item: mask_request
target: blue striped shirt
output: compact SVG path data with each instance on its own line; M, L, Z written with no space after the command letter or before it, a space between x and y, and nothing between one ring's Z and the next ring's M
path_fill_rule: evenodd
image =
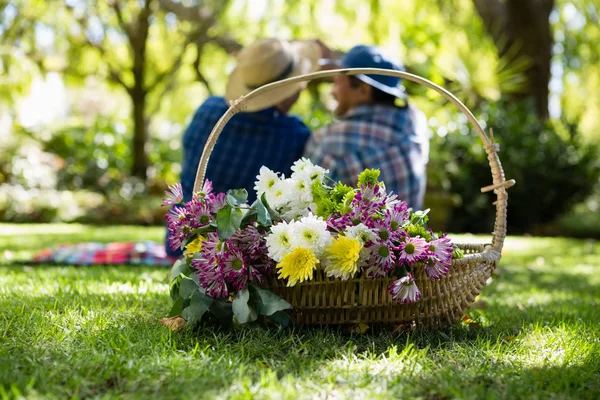
M300 158L311 131L298 117L285 114L272 107L268 109L249 113L238 113L226 124L217 142L208 164L206 177L213 182L214 192L225 192L230 189L244 188L249 192L248 201L252 202L256 198L254 186L260 167L264 165L274 171L290 175L292 163ZM191 198L195 178L201 154L209 135L219 119L229 107L223 97L209 97L197 110L183 137L183 159L181 180L185 201Z

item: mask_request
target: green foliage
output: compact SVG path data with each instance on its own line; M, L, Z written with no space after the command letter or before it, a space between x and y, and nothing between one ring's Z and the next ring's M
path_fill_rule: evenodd
M380 170L378 169L366 169L358 175L358 186L365 186L369 185L373 186L379 184L378 177L379 179L380 174Z
M487 125L494 128L495 137L502 150L499 154L507 179L515 179L518 184L508 190L508 226L511 232L527 232L539 225L551 221L574 204L585 199L592 191L600 176L599 153L598 146L583 143L576 127L563 125L559 122L542 123L534 115L532 103L512 102L484 106L481 111L487 120ZM458 168L450 171L453 192L462 194L462 206L454 210L450 229L456 231L487 232L492 229L496 209L491 204L494 200L490 194L482 194L478 189L491 183L490 171L486 164L486 155L479 143L468 143L459 135L447 135L444 149L455 157Z

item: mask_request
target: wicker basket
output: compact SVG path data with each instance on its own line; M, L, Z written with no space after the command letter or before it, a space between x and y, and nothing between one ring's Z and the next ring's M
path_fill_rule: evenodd
M393 278L370 279L362 276L346 281L327 277L322 270L317 270L312 280L288 288L285 282L273 276L270 282L271 290L293 305L293 320L299 324L394 324L409 327L437 328L458 322L479 293L499 262L506 233L507 188L515 184L514 180L506 180L497 153L500 147L493 142L493 133L490 140L468 108L447 90L419 76L404 72L369 68L365 69L342 69L317 72L280 81L266 85L235 101L215 126L204 148L197 172L194 191L199 190L202 185L210 155L225 124L253 98L285 85L337 75L375 74L393 76L419 83L440 93L464 113L479 135L487 153L492 175L492 184L481 189L482 192L495 191L496 219L491 244L459 244L465 253L464 258L454 260L447 276L440 280L433 281L428 278L423 268L415 268L414 273L416 284L421 290L421 299L414 304L403 304L393 301L387 289Z

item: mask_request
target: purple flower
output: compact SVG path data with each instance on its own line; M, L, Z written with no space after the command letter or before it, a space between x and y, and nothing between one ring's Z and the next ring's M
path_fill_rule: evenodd
M172 250L180 249L182 244L189 236L191 232L189 221L187 217L186 209L182 207L173 207L165 217L168 223L168 232L169 244Z
M228 291L222 264L217 258L209 259L202 257L200 258L192 259L191 265L196 271L201 285L211 297L220 298L228 296Z
M411 273L408 273L406 276L395 281L390 285L388 289L393 299L401 303L413 303L419 300L421 296L420 290L418 288Z
M398 201L390 208L386 212L386 220L390 225L391 231L398 231L400 227L402 227L408 218L408 207L406 202L402 201Z
M206 239L203 243L201 251L202 258L220 260L224 252L224 243L220 241L216 232L212 232L207 235Z
M370 256L366 264L370 267L366 271L367 276L373 278L386 276L390 272L391 272L396 264L396 257L392 249L381 242L377 241L369 246Z
M169 206L179 204L183 201L183 195L181 183L177 183L169 187L168 190L164 192L167 197L163 199L162 206Z
M407 237L404 243L402 243L398 249L399 250L398 259L401 262L405 262L409 264L413 264L424 259L428 256L427 243L424 238L416 237Z
M448 274L450 263L446 262L438 261L434 256L430 256L425 266L425 271L430 279L435 280L444 278Z
M196 228L208 225L213 218L210 207L205 200L198 197L194 197L191 201L186 204L186 208L188 211L188 213L191 217L191 227Z
M219 210L225 206L226 202L226 194L224 193L219 193L211 197L210 206L211 213L216 214Z
M429 244L429 252L433 255L440 261L444 263L448 262L452 259L452 255L453 249L451 241L446 235L442 235L441 237L436 240L432 240Z
M198 192L195 195L202 198L205 198L211 195L212 193L213 188L212 183L210 180L205 179L202 189Z
M225 252L222 258L224 268L223 271L228 281L232 284L236 291L241 290L245 287L249 278L249 266L244 258L241 251L239 249L233 248Z

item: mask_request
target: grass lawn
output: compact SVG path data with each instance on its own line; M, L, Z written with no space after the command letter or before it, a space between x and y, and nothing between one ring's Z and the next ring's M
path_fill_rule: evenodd
M595 242L561 239L531 238L509 238L498 274L487 287L470 315L479 325L462 323L440 332L385 333L352 334L336 329L261 330L257 329L171 333L157 321L169 311L168 270L146 267L86 267L10 265L10 260L28 258L32 251L52 244L85 240L163 239L161 228L131 227L109 227L97 228L74 225L0 225L0 398L80 398L111 397L134 398L350 398L415 398L435 399L458 398L547 398L600 399L600 246Z

